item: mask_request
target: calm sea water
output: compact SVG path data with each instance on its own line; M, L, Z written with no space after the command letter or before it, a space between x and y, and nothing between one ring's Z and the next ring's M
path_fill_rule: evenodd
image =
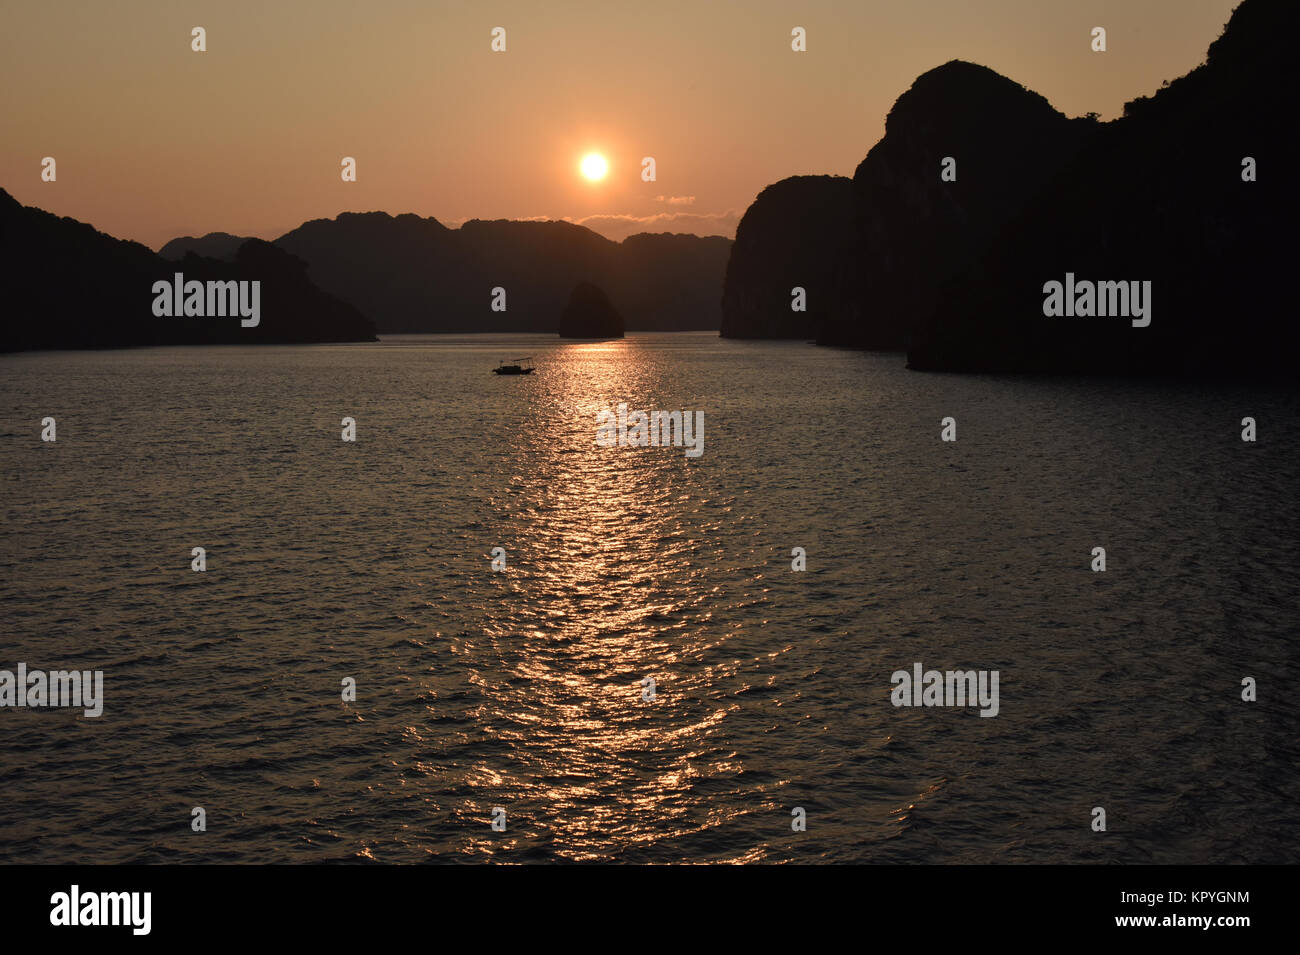
M1297 837L1296 584L1300 558L1300 405L1292 388L931 375L906 372L900 357L683 334L643 335L600 345L538 337L404 338L357 346L170 349L18 355L0 358L0 667L103 669L104 716L87 720L79 710L0 709L0 860L49 862L382 861L1280 862L1294 860ZM595 447L595 412L623 401L638 409L703 409L705 452ZM1000 670L1000 712L891 706L892 671L927 668ZM532 377L498 378L489 369L522 353L537 359ZM1244 415L1258 418L1259 442L1239 440ZM942 417L957 418L958 442L940 442ZM43 416L57 418L57 443L40 442ZM339 440L343 416L357 419L356 444ZM1107 548L1107 572L1090 571L1092 547ZM1244 676L1258 680L1258 702L1239 699ZM207 548L207 572L190 570L192 547ZM791 571L791 548L807 549L807 572ZM1108 832L1091 831L1092 807L1105 807ZM207 832L191 832L192 808L206 809ZM792 808L807 810L807 832L791 831ZM506 548L507 570L491 571L492 548ZM357 702L342 702L341 681L356 679ZM506 832L490 829L494 807L506 810Z

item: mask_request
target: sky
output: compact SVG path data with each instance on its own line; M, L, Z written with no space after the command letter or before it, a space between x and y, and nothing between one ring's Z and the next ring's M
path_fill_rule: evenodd
M272 239L311 219L375 210L433 216L452 227L472 218L566 218L616 239L641 231L733 235L740 216L763 187L794 174L851 174L883 132L887 111L918 75L953 58L981 63L1042 94L1066 115L1119 116L1125 103L1199 65L1239 0L821 0L525 2L410 0L42 0L0 0L0 185L21 202L89 222L102 231L156 248L174 237L220 231ZM581 176L578 163L590 151L607 157L610 173L597 183ZM1091 30L1107 29L1107 52L1093 53ZM341 180L342 157L356 159L357 181ZM807 52L791 51L792 28L805 29ZM42 182L41 161L56 158L57 181ZM191 50L193 27L206 30L206 53ZM656 181L642 181L642 158L655 158ZM505 28L505 52L491 50L494 27Z

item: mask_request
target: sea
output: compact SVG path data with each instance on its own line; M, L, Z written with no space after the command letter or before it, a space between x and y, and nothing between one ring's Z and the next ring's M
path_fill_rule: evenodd
M0 706L0 862L83 863L1291 863L1300 816L1296 696L1300 538L1300 394L1292 383L935 374L907 371L904 356L719 338L713 333L643 333L595 344L534 335L399 336L368 344L165 348L0 356L0 669L102 671L102 715L67 706ZM702 450L596 442L600 413L631 410L702 413ZM997 707L903 692L899 673L996 673ZM528 355L533 375L496 376L494 366Z

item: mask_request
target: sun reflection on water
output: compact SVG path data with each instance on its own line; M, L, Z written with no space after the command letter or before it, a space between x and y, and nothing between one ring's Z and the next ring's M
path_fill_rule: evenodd
M485 702L484 722L501 748L502 788L530 807L534 821L550 819L564 831L563 855L597 859L642 843L670 839L726 821L692 807L691 792L735 777L744 770L739 759L711 761L707 738L736 706L705 692L729 664L714 660L702 675L698 669L724 638L709 625L708 589L699 551L707 545L691 519L697 489L687 469L698 466L675 448L600 448L595 443L595 413L625 400L635 409L677 407L654 361L642 361L633 342L567 345L540 369L526 394L525 426L511 433L512 454L522 464L509 489L494 501L500 513L495 537L515 542L518 553L505 576L485 634L491 652L483 654L473 679ZM645 677L655 681L655 699L642 699ZM475 851L501 843L475 839Z

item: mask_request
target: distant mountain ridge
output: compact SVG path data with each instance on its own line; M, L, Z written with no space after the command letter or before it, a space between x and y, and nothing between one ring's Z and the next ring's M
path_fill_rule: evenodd
M158 255L165 259L178 261L191 253L207 258L228 261L233 261L240 246L254 237L238 236L223 232L213 232L200 237L185 237L172 240L159 249Z
M609 292L631 330L713 330L720 327L723 280L732 242L726 237L640 233L617 243L581 226L562 221L472 220L453 230L431 217L370 211L308 221L273 242L308 263L310 276L321 288L353 304L375 320L379 333L492 332L553 332L576 284L587 281ZM239 240L220 232L201 237L173 239L158 254L174 259L190 251L221 257L231 255ZM506 310L492 311L493 288L506 289Z
M0 351L218 343L233 344L373 341L374 325L354 307L322 291L307 279L305 264L284 250L260 240L243 241L231 262L189 255L178 263L164 259L139 243L113 238L82 222L23 205L0 188L0 278L6 289L0 328ZM225 315L155 315L155 282L173 283L179 271L184 282L259 283L257 324L248 327L229 310Z

